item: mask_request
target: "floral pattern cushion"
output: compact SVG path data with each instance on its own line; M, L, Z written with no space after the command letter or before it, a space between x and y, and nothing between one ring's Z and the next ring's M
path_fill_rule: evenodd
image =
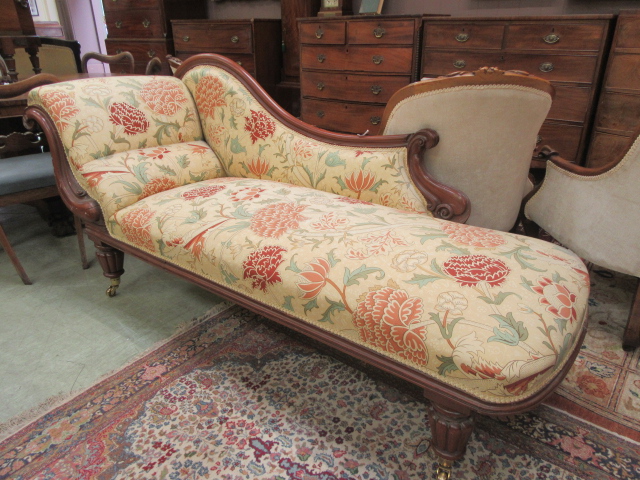
M180 80L166 76L115 76L79 80L44 86L32 90L29 95L29 104L41 106L55 122L68 158L73 168L78 169L84 164L130 150L150 148L184 142L203 140L199 117L191 94ZM89 184L82 175L76 175L82 187L88 190Z
M318 141L288 128L275 119L266 110L237 79L220 68L211 66L199 66L192 69L183 77L183 81L191 92L198 108L206 140L221 160L228 176L267 179L311 188L413 212L431 214L428 210L426 201L409 176L407 164L407 150L403 148L382 148L374 150L364 150L353 147L338 146Z
M589 288L588 275L582 261L570 251L541 240L449 222L317 190L258 179L218 178L154 194L116 212L107 224L112 236L293 316L358 343L487 401L510 402L532 395L554 377L574 348L585 317Z

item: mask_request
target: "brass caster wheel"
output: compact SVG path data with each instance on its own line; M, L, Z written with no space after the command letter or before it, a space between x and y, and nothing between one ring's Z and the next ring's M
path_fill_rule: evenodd
M452 466L452 462L445 460L441 459L437 468L436 475L437 480L450 480L451 476Z
M120 283L120 279L118 278L115 278L111 279L111 285L106 291L106 295L109 297L114 297L116 294L117 289Z

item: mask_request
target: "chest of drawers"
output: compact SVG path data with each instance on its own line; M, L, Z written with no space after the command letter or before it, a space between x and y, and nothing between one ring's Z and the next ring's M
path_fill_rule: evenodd
M326 129L348 133L377 133L386 102L397 89L416 80L417 76L419 35L421 18L417 16L350 17L299 19L300 54L301 118L306 122Z
M156 55L162 60L169 54L173 54L173 47L170 21L174 19L195 18L207 18L207 0L191 0L186 2L181 0L103 0L103 4L108 35L105 41L107 53L111 55L125 51L129 51L134 55L136 73L144 74L147 62ZM167 64L163 60L163 73L171 74Z
M538 136L539 145L548 144L569 160L579 163L583 162L590 131L597 89L603 73L603 55L607 51L613 15L572 15L553 17L453 18L424 17L423 23L421 77L433 77L457 71L471 71L486 66L495 66L504 70L522 70L550 81L556 89L556 95L550 112Z
M281 27L280 20L274 19L249 19L245 20L172 20L175 55L183 60L195 54L202 53L214 53L223 55L235 61L251 74L272 97L276 97L275 87L279 81L282 62L281 37Z

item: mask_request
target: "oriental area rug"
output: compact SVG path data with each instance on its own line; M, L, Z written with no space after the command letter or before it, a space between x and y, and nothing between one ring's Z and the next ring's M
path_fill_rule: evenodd
M425 404L413 387L325 349L239 307L232 307L192 326L134 362L44 414L0 442L0 479L61 479L364 480L406 480L434 478L435 456L430 448ZM606 271L593 271L591 333L573 370L552 401L527 414L498 419L479 416L464 460L454 463L454 479L640 479L640 445L631 438L638 433L639 394L638 353L624 353L619 346L633 283Z

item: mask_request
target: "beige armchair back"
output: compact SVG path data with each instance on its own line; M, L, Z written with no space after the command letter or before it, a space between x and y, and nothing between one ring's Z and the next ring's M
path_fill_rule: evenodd
M434 129L439 135L439 144L427 152L424 159L426 169L436 180L462 190L471 200L471 214L467 224L504 231L510 230L516 222L524 195L533 187L528 180L529 167L538 132L550 108L554 91L549 82L522 72L512 72L486 67L477 71L420 81L404 87L394 94L387 105L383 118L381 132L386 135L414 132L424 128Z

